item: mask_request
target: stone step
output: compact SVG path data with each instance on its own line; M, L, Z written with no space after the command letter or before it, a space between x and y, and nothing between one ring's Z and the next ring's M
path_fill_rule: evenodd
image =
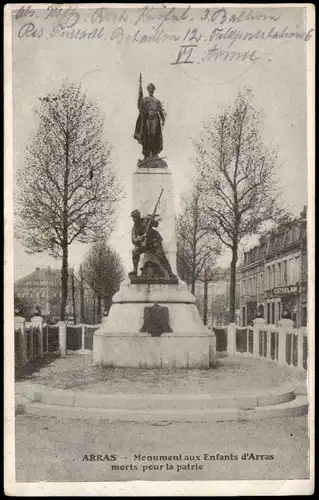
M259 407L278 405L294 400L295 396L294 390L290 388L271 389L267 391L251 392L240 392L221 395L176 393L168 394L126 394L121 393L111 394L97 394L54 389L48 387L32 386L25 385L20 391L16 398L17 403L19 403L19 397L25 398L31 402L44 403L42 404L87 408L100 408L116 410L161 410L165 411L172 410L203 410L226 409L251 409Z
M100 419L108 421L151 422L205 422L212 421L216 422L231 421L239 421L263 419L277 417L298 416L307 414L308 410L308 401L307 396L298 396L293 400L279 404L257 407L253 409L226 408L212 409L138 409L96 408L39 403L33 402L17 403L17 413L25 413L30 415L60 417L61 418L79 418Z

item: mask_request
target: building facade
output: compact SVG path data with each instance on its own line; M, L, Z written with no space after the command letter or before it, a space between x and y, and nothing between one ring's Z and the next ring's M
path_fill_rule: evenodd
M60 312L61 288L61 270L49 268L38 268L32 273L16 281L14 287L15 294L20 300L27 299L32 310L38 309L41 315L45 318L49 318L54 321L58 321ZM81 307L84 311L84 317L90 321L90 314L93 309L93 294L91 290L85 283L83 284L82 305L81 304L81 284L76 276L72 276L73 270L69 268L68 275L68 296L66 308L66 312L69 322L74 322L74 313L77 323L81 321Z
M251 324L258 313L263 316L267 324L276 324L282 317L283 313L294 321L295 327L306 326L307 322L307 233L306 206L298 219L280 224L276 229L261 237L258 245L244 254L244 262L241 269L240 302L241 316L243 325Z

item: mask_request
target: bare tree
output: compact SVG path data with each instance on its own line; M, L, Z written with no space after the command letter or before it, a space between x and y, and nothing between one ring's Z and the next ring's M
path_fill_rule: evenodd
M36 111L39 123L37 131L26 150L25 167L18 170L18 183L19 189L16 201L18 221L16 228L16 234L30 253L46 251L56 258L62 258L62 270L61 274L62 292L60 307L60 319L64 321L68 290L68 249L70 244L76 240L84 243L97 241L103 235L108 235L113 228L114 220L115 202L119 199L121 190L110 162L110 149L103 137L103 122L97 104L90 102L80 85L63 85L59 90L40 99L40 104Z
M199 173L199 184L204 196L205 211L207 215L207 229L217 235L222 244L229 248L232 254L230 270L230 321L235 322L235 307L236 269L238 257L238 247L243 238L256 233L261 229L264 222L282 216L283 212L278 205L279 190L276 178L277 160L277 152L272 148L267 148L264 144L261 137L261 114L252 107L252 96L250 90L239 94L233 105L215 119L209 120L205 125L199 141L194 142L197 153L197 169Z
M113 296L119 288L120 284L124 277L124 270L121 261L120 256L109 246L105 240L102 240L94 244L93 246L86 256L82 265L82 270L83 278L92 289L95 295L97 303L97 310L98 322L101 322L102 310L102 302L104 305L104 309L107 314L111 306Z
M208 282L213 276L215 269L216 258L220 253L220 244L216 237L213 236L207 227L207 222L203 205L203 195L196 183L188 196L184 197L182 202L183 210L180 216L178 217L176 226L177 230L177 263L178 273L181 278L191 285L191 293L195 294L195 285L197 280Z

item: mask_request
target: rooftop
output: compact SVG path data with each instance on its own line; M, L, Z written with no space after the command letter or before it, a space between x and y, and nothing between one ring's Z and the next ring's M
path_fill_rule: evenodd
M299 217L301 218L286 220L281 223L275 228L260 236L259 243L248 251L244 253L244 261L243 266L258 262L274 252L287 249L291 246L299 242L307 237L306 226L306 215L307 211L305 206Z
M43 282L48 282L57 286L61 286L61 270L53 268L53 269L49 267L45 268L41 268L37 267L33 272L19 279L15 283L15 285L27 285L30 281L35 283L40 282L45 283ZM69 279L72 275L73 269L69 267L68 271ZM75 275L75 280L78 281L78 280Z

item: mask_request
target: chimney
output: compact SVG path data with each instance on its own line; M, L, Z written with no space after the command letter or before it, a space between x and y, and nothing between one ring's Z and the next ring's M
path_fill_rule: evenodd
M307 217L307 207L308 206L304 205L303 209L300 214L301 219L305 220Z

